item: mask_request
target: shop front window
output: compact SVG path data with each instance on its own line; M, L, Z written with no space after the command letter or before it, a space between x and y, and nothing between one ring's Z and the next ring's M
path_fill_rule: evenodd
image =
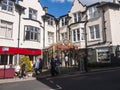
M98 53L98 62L106 62L110 61L110 54L108 49L99 49L97 55Z

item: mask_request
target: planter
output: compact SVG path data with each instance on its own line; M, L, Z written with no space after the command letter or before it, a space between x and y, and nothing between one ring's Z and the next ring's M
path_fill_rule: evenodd
M6 78L14 78L14 68L9 68L7 69L3 70L5 69L0 69L0 77L1 79Z

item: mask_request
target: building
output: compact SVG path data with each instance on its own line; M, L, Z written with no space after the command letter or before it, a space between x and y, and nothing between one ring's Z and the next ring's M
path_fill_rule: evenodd
M34 2L31 0L0 0L0 42L1 40L0 47L0 65L13 63L11 64L18 64L21 56L26 55L30 57L30 60L34 61L37 57L41 57L41 53L45 60L45 64L48 65L48 51L45 51L50 47L51 47L57 43L58 44L63 44L67 43L63 41L67 41L71 43L66 45L70 48L67 52L69 55L74 54L71 58L75 60L77 56L85 51L85 49L88 50L89 57L91 62L110 62L110 58L111 54L113 54L118 57L119 57L119 53L120 49L119 50L120 41L119 37L120 33L119 29L120 27L120 16L119 18L120 12L120 6L119 1L115 0L112 0L115 2L99 2L88 6L84 5L79 1L81 0L74 0L73 4L71 8L67 14L59 17L60 18L57 18L50 14L46 12L46 7L42 7L42 6L38 0L34 0Z
M73 4L68 14L64 15L60 17L60 22L61 22L59 27L61 39L68 38L73 44L78 46L79 50L85 49L87 48L90 61L93 62L110 62L111 60L111 55L118 56L119 53L119 44L120 44L119 37L119 33L120 33L119 29L120 25L119 24L120 20L118 16L119 16L120 12L119 10L120 6L119 1L115 0L112 1L114 2L100 2L92 4L93 5L86 6L81 3L80 0L74 0ZM80 50L79 54L84 52L82 52ZM70 17L68 22L68 17ZM115 50L117 49L117 51Z
M18 64L21 56L26 55L30 57L30 60L34 61L36 58L37 57L41 56L43 47L48 47L50 45L56 42L56 27L54 18L55 19L53 15L47 14L47 20L49 20L48 24L45 19L45 23L42 16L44 16L46 13L38 0L34 0L34 2L31 0L0 0L0 42L1 40L0 47L0 65L7 64ZM46 45L44 46L43 46L43 42ZM47 26L45 29L44 25ZM45 39L43 38L44 36L45 38ZM46 34L43 34L44 33Z

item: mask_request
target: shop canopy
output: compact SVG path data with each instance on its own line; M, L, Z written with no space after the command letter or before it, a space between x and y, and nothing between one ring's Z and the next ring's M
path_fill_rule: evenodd
M71 47L63 45L56 45L56 49L57 48L61 50L69 50Z
M0 47L0 54L15 54L28 55L39 55L43 52L39 49L34 49L22 48L8 47Z

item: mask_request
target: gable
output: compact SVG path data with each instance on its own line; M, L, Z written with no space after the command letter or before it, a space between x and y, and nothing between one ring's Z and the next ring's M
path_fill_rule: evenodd
M72 13L80 11L80 12L84 12L86 10L86 6L82 4L79 0L74 0L73 4L69 12Z

